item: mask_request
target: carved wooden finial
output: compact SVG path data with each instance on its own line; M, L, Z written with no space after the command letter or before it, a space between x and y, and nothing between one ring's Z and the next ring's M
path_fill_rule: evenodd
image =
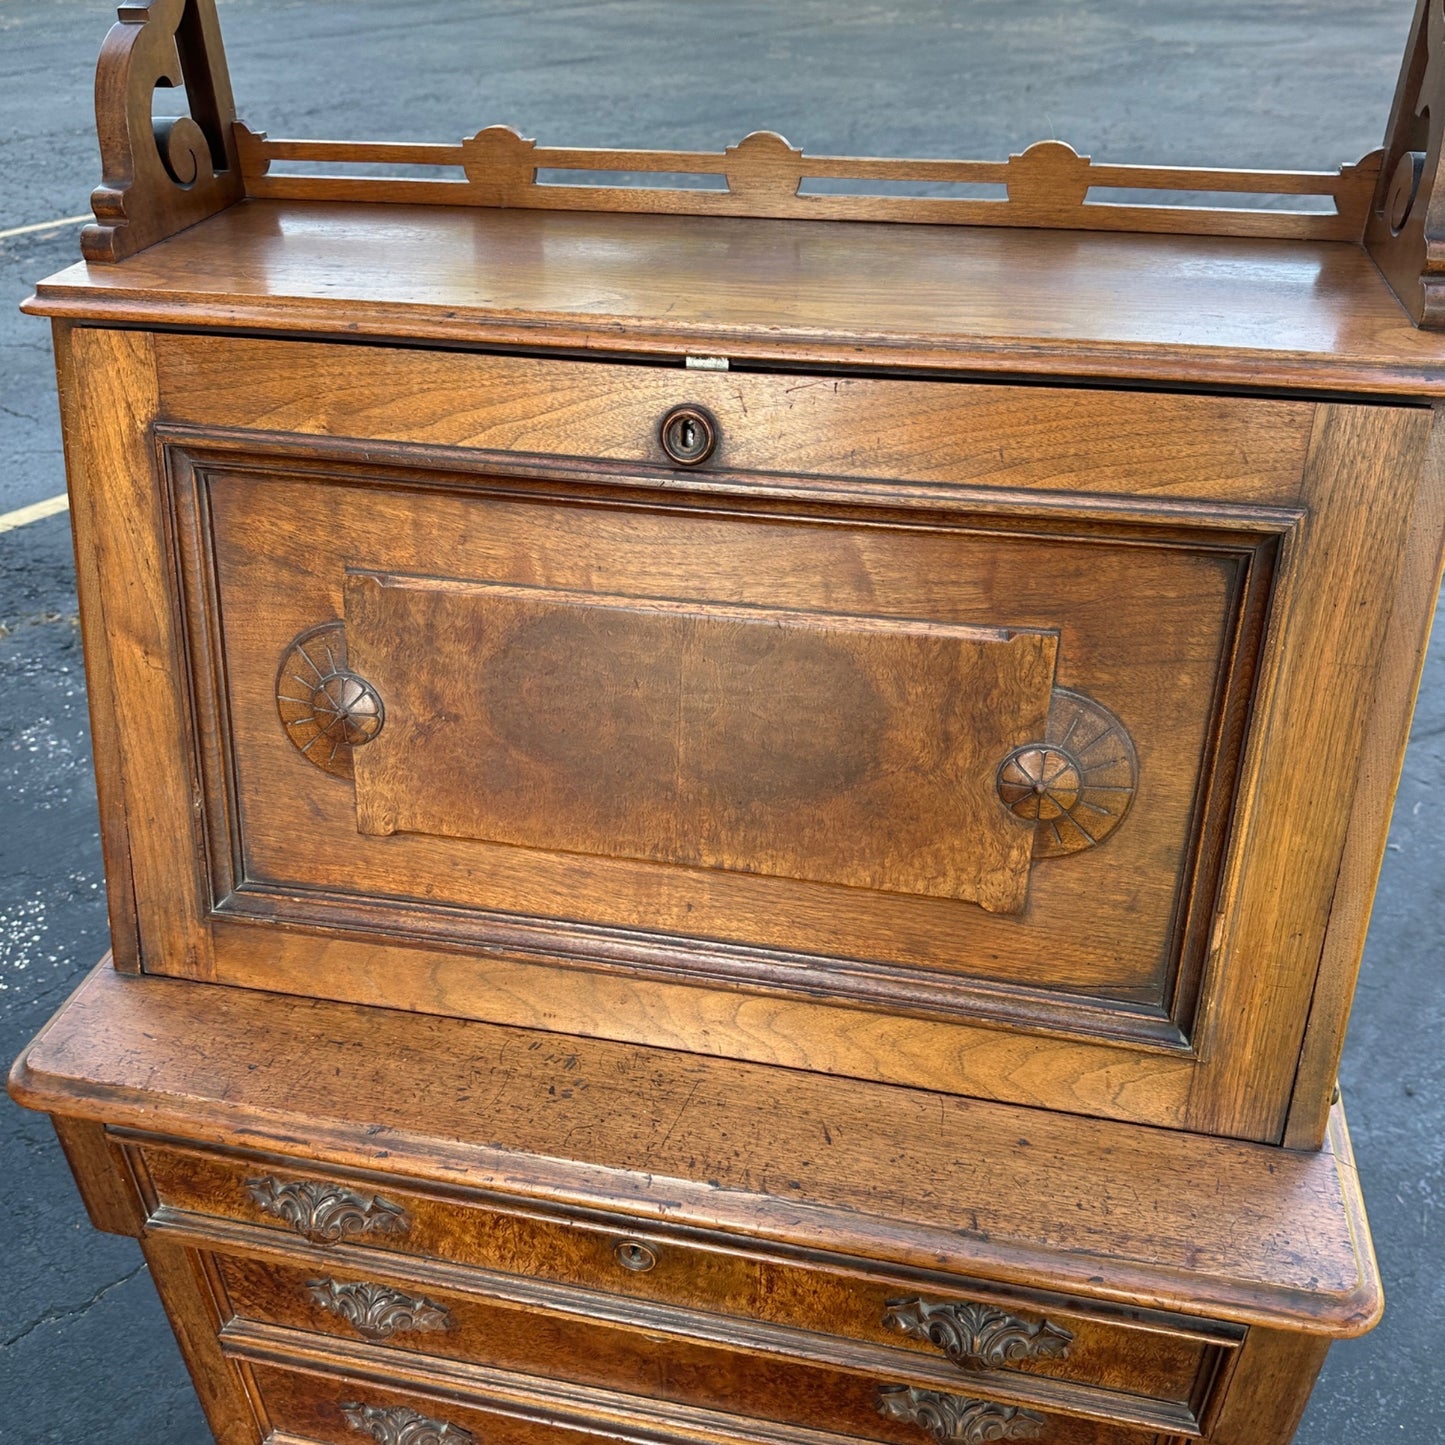
M148 4L123 4L102 48L96 76L96 107L104 180L91 196L96 222L82 234L82 251L89 261L117 261L199 221L242 198L243 185L232 132L235 113L213 0L153 0ZM183 86L190 114L153 119L155 91Z
M1398 297L1420 327L1445 328L1445 187L1441 177L1442 138L1445 134L1445 0L1418 0L1386 135L1384 160L1365 234L1365 244Z

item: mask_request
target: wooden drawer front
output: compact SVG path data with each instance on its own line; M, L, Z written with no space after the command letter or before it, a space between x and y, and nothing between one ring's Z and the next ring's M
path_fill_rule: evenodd
M361 1355L332 1362L313 1356L304 1371L287 1366L284 1340L267 1341L258 1348L245 1341L231 1347L239 1356L262 1355L247 1368L265 1425L285 1438L345 1445L369 1439L384 1445L553 1445L603 1436L626 1440L708 1442L774 1441L781 1445L829 1445L862 1438L897 1445L1029 1439L1052 1445L1172 1445L1173 1437L1109 1423L1041 1413L977 1397L883 1387L869 1391L867 1413L856 1421L853 1402L840 1397L831 1413L822 1399L817 1412L828 1422L822 1430L766 1418L740 1417L721 1402L717 1410L674 1405L620 1392L594 1391L524 1374L456 1370L438 1378L419 1373L415 1381L390 1379Z
M372 1272L362 1275L317 1261L305 1269L218 1254L213 1263L230 1309L245 1320L466 1363L529 1373L680 1403L883 1440L894 1438L879 1416L880 1392L983 1393L1032 1410L1076 1413L1195 1432L1199 1423L1190 1410L1112 1391L1089 1390L1004 1370L976 1368L961 1372L945 1359L797 1332L619 1302L609 1304L592 1295L529 1290L530 1300L484 1297ZM1116 1369L1128 1375L1136 1361L1118 1359ZM996 1325L991 1338L1002 1343L1004 1329ZM1147 1377L1150 1362L1144 1360L1135 1373ZM1025 1333L1016 1320L1014 1339Z
M205 1230L197 1216L236 1220L338 1248L336 1268L349 1272L383 1269L385 1255L438 1260L514 1276L884 1346L945 1370L934 1378L1027 1377L1111 1390L1159 1402L1181 1420L1202 1419L1238 1332L1163 1316L1112 1317L1081 1303L1059 1309L1054 1301L1017 1302L990 1289L873 1276L846 1267L787 1260L660 1232L502 1211L373 1182L331 1180L260 1164L147 1147L142 1160L161 1221L172 1222L180 1210L186 1229Z
M1136 391L735 372L721 374L673 367L173 334L154 338L163 418L170 424L328 439L354 437L383 448L404 446L673 466L661 443L661 420L681 404L702 406L718 423L708 469L1123 494L1291 503L1297 494L1317 408L1311 403Z

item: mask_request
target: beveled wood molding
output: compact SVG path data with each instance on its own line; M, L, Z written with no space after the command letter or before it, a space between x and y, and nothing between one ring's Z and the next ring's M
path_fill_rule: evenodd
M150 4L123 4L102 48L96 75L96 110L104 179L91 196L96 222L82 232L82 251L87 261L116 262L235 203L243 194L233 129L235 112L213 0L150 0ZM174 117L154 117L156 90L183 86L191 113Z
M1445 328L1445 187L1441 177L1442 139L1445 135L1445 10L1437 0L1418 0L1392 107L1376 190L1366 227L1365 243L1387 281L1418 326L1430 329Z
M463 1445L475 1439L472 1433L458 1426L424 1416L409 1407L383 1407L354 1403L341 1405L342 1413L351 1429L357 1433L369 1436L380 1445Z
M332 1244L354 1235L377 1234L406 1234L411 1221L405 1210L377 1196L368 1198L343 1188L314 1181L281 1181L273 1175L245 1180L245 1186L252 1199L263 1212L283 1220L300 1234L316 1243Z
M1067 1360L1073 1333L1046 1320L1034 1325L993 1306L974 1303L931 1303L919 1298L891 1300L882 1319L885 1326L916 1339L926 1340L942 1350L949 1360L963 1367L997 1369L1042 1359Z
M913 1387L889 1386L879 1389L878 1410L885 1417L919 1425L941 1445L981 1445L985 1442L1039 1438L1048 1422L1043 1415L1023 1408Z
M1380 166L1378 151L1336 172L1286 172L1097 164L1058 140L1041 141L1002 161L809 156L772 131L757 131L720 153L545 147L505 126L492 126L455 145L272 139L237 122L235 134L247 195L267 199L352 201L690 215L1002 226L1359 241ZM464 179L353 178L325 173L325 166L358 164L461 168ZM1328 209L1272 209L1209 204L1207 198L1240 195L1313 198L1329 202ZM1112 191L1195 193L1196 204L1157 204L1090 198L1091 192ZM930 195L921 188L931 185L997 189L997 197ZM276 162L321 167L313 174L273 174ZM875 185L918 185L918 195L877 194ZM619 175L660 177L651 185L608 184ZM721 186L678 186L678 177L721 179ZM568 173L593 173L597 182L569 177ZM808 189L815 181L831 183L827 192ZM854 191L836 190L836 182L856 182Z
M453 1321L447 1309L422 1296L412 1296L392 1288L368 1282L340 1282L333 1279L308 1280L307 1295L314 1304L344 1320L368 1340L379 1341L401 1332L443 1332L451 1328Z

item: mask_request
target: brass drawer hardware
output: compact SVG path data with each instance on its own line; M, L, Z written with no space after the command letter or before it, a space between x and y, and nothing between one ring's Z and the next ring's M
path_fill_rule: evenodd
M878 1412L887 1418L918 1424L928 1431L940 1445L981 1445L985 1442L1039 1438L1047 1423L1043 1416L1023 1408L905 1386L889 1386L879 1389Z
M246 1187L255 1203L266 1213L283 1220L299 1233L315 1243L334 1244L352 1235L377 1234L404 1234L410 1226L410 1218L403 1209L375 1195L369 1199L341 1187L310 1181L281 1181L272 1176L245 1180Z
M471 1432L454 1425L426 1417L407 1407L388 1408L358 1404L343 1404L341 1408L348 1424L355 1433L368 1435L380 1445L466 1445L475 1438Z
M995 1307L972 1303L932 1303L916 1298L889 1301L883 1317L884 1326L914 1338L928 1340L960 1366L987 1369L997 1369L1040 1359L1067 1360L1073 1333L1046 1320L1034 1325Z
M699 464L712 455L718 440L717 424L711 415L700 407L687 405L677 407L667 413L660 426L660 438L663 449L671 460L681 465L691 466Z
M649 1271L655 1266L657 1259L655 1251L647 1245L635 1240L624 1240L615 1246L614 1255L620 1265L631 1271L639 1273Z
M359 1333L373 1341L385 1339L397 1333L416 1331L445 1331L453 1325L450 1313L444 1308L423 1297L414 1297L388 1287L366 1282L340 1282L329 1279L308 1281L307 1293L310 1300L321 1308L345 1320Z

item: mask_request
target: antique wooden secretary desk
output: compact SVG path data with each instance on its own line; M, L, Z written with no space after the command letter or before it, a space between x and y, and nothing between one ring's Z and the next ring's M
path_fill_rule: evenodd
M1370 1329L1382 1300L1334 1077L1442 558L1445 393L1445 4L1421 0L1383 150L1332 175L1099 166L1050 141L1000 163L818 159L760 133L719 155L546 149L498 127L451 146L271 140L236 121L212 0L122 5L96 83L104 172L81 263L41 284L28 309L54 320L89 673L114 950L15 1065L15 1098L52 1114L95 1225L139 1237L219 1442L776 1445L1035 1439L1059 1445L1283 1445L1331 1340ZM154 97L183 84L188 116L153 122ZM1241 191L1303 198L1273 211L1225 201ZM392 179L332 173L358 161L406 170Z

